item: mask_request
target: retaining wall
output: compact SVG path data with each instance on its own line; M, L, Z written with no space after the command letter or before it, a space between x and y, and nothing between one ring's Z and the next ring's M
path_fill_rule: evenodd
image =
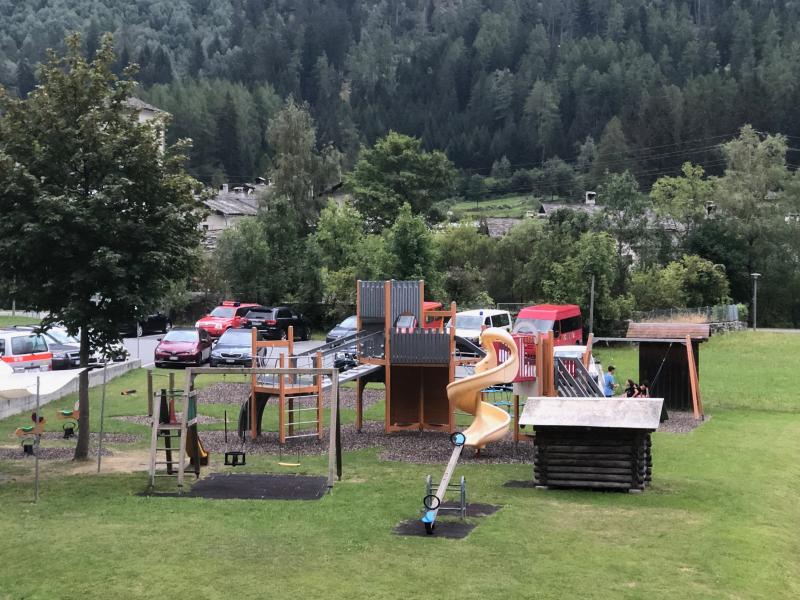
M36 406L36 395L31 395L26 397L10 399L0 398L0 420L17 414L34 411ZM42 406L71 394L78 392L79 376L75 378L57 391L50 394L40 396L39 403ZM109 381L130 371L141 367L141 360L137 359L118 363L107 366L107 380ZM89 384L90 388L101 385L103 381L103 369L93 369L89 374Z

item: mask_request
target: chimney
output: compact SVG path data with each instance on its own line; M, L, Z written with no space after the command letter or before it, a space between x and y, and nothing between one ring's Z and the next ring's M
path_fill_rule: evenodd
M597 195L596 192L592 191L586 191L585 194L585 204L588 206L595 206L596 204L596 199Z

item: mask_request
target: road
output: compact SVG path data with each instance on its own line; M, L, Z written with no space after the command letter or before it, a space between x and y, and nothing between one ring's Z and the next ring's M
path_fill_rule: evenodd
M139 338L124 338L123 345L130 354L131 359L142 358L142 367L148 368L154 366L154 353L159 339L165 334L157 334L153 335L146 335ZM315 340L305 341L301 341L295 342L295 352L298 353L309 350L324 344L324 342Z

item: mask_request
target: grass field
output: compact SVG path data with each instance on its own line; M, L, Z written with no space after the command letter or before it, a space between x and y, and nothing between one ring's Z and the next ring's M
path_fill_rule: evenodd
M526 211L533 210L538 210L539 205L537 199L529 195L519 195L475 201L463 201L453 204L450 209L458 218L497 217L508 217L521 218L525 216Z
M15 325L28 325L38 323L39 319L34 318L30 317L18 316L0 316L0 328L5 327L9 327Z
M399 521L417 516L426 473L440 474L444 466L380 461L376 449L345 454L343 479L322 501L222 501L142 497L147 482L144 473L94 474L68 462L45 462L41 503L32 505L31 461L0 461L0 555L0 598L389 598L795 598L800 596L800 502L800 402L794 388L800 350L800 336L742 333L712 338L701 350L701 383L709 421L690 434L653 434L653 487L641 495L548 491L502 487L503 482L530 478L530 465L461 465L458 471L468 479L470 501L503 505L496 514L484 518L465 540L394 536L391 531ZM143 374L135 371L109 385L106 415L143 414L145 395L119 396L121 389L143 390ZM630 349L596 349L604 365L616 364L620 381L636 374L636 354ZM276 456L248 456L247 471L277 472ZM303 457L299 473L324 474L326 457ZM148 428L106 418L106 431L144 433ZM4 442L24 416L0 422L0 438ZM99 391L93 390L93 431L97 426ZM383 407L377 404L367 416L379 420ZM132 448L144 451L144 440Z

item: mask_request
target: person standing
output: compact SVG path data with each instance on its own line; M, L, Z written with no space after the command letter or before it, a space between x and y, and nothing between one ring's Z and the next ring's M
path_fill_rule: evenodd
M609 365L606 373L604 377L604 388L603 390L605 397L614 397L614 392L618 385L616 382L614 374L615 372L615 368L613 365Z

